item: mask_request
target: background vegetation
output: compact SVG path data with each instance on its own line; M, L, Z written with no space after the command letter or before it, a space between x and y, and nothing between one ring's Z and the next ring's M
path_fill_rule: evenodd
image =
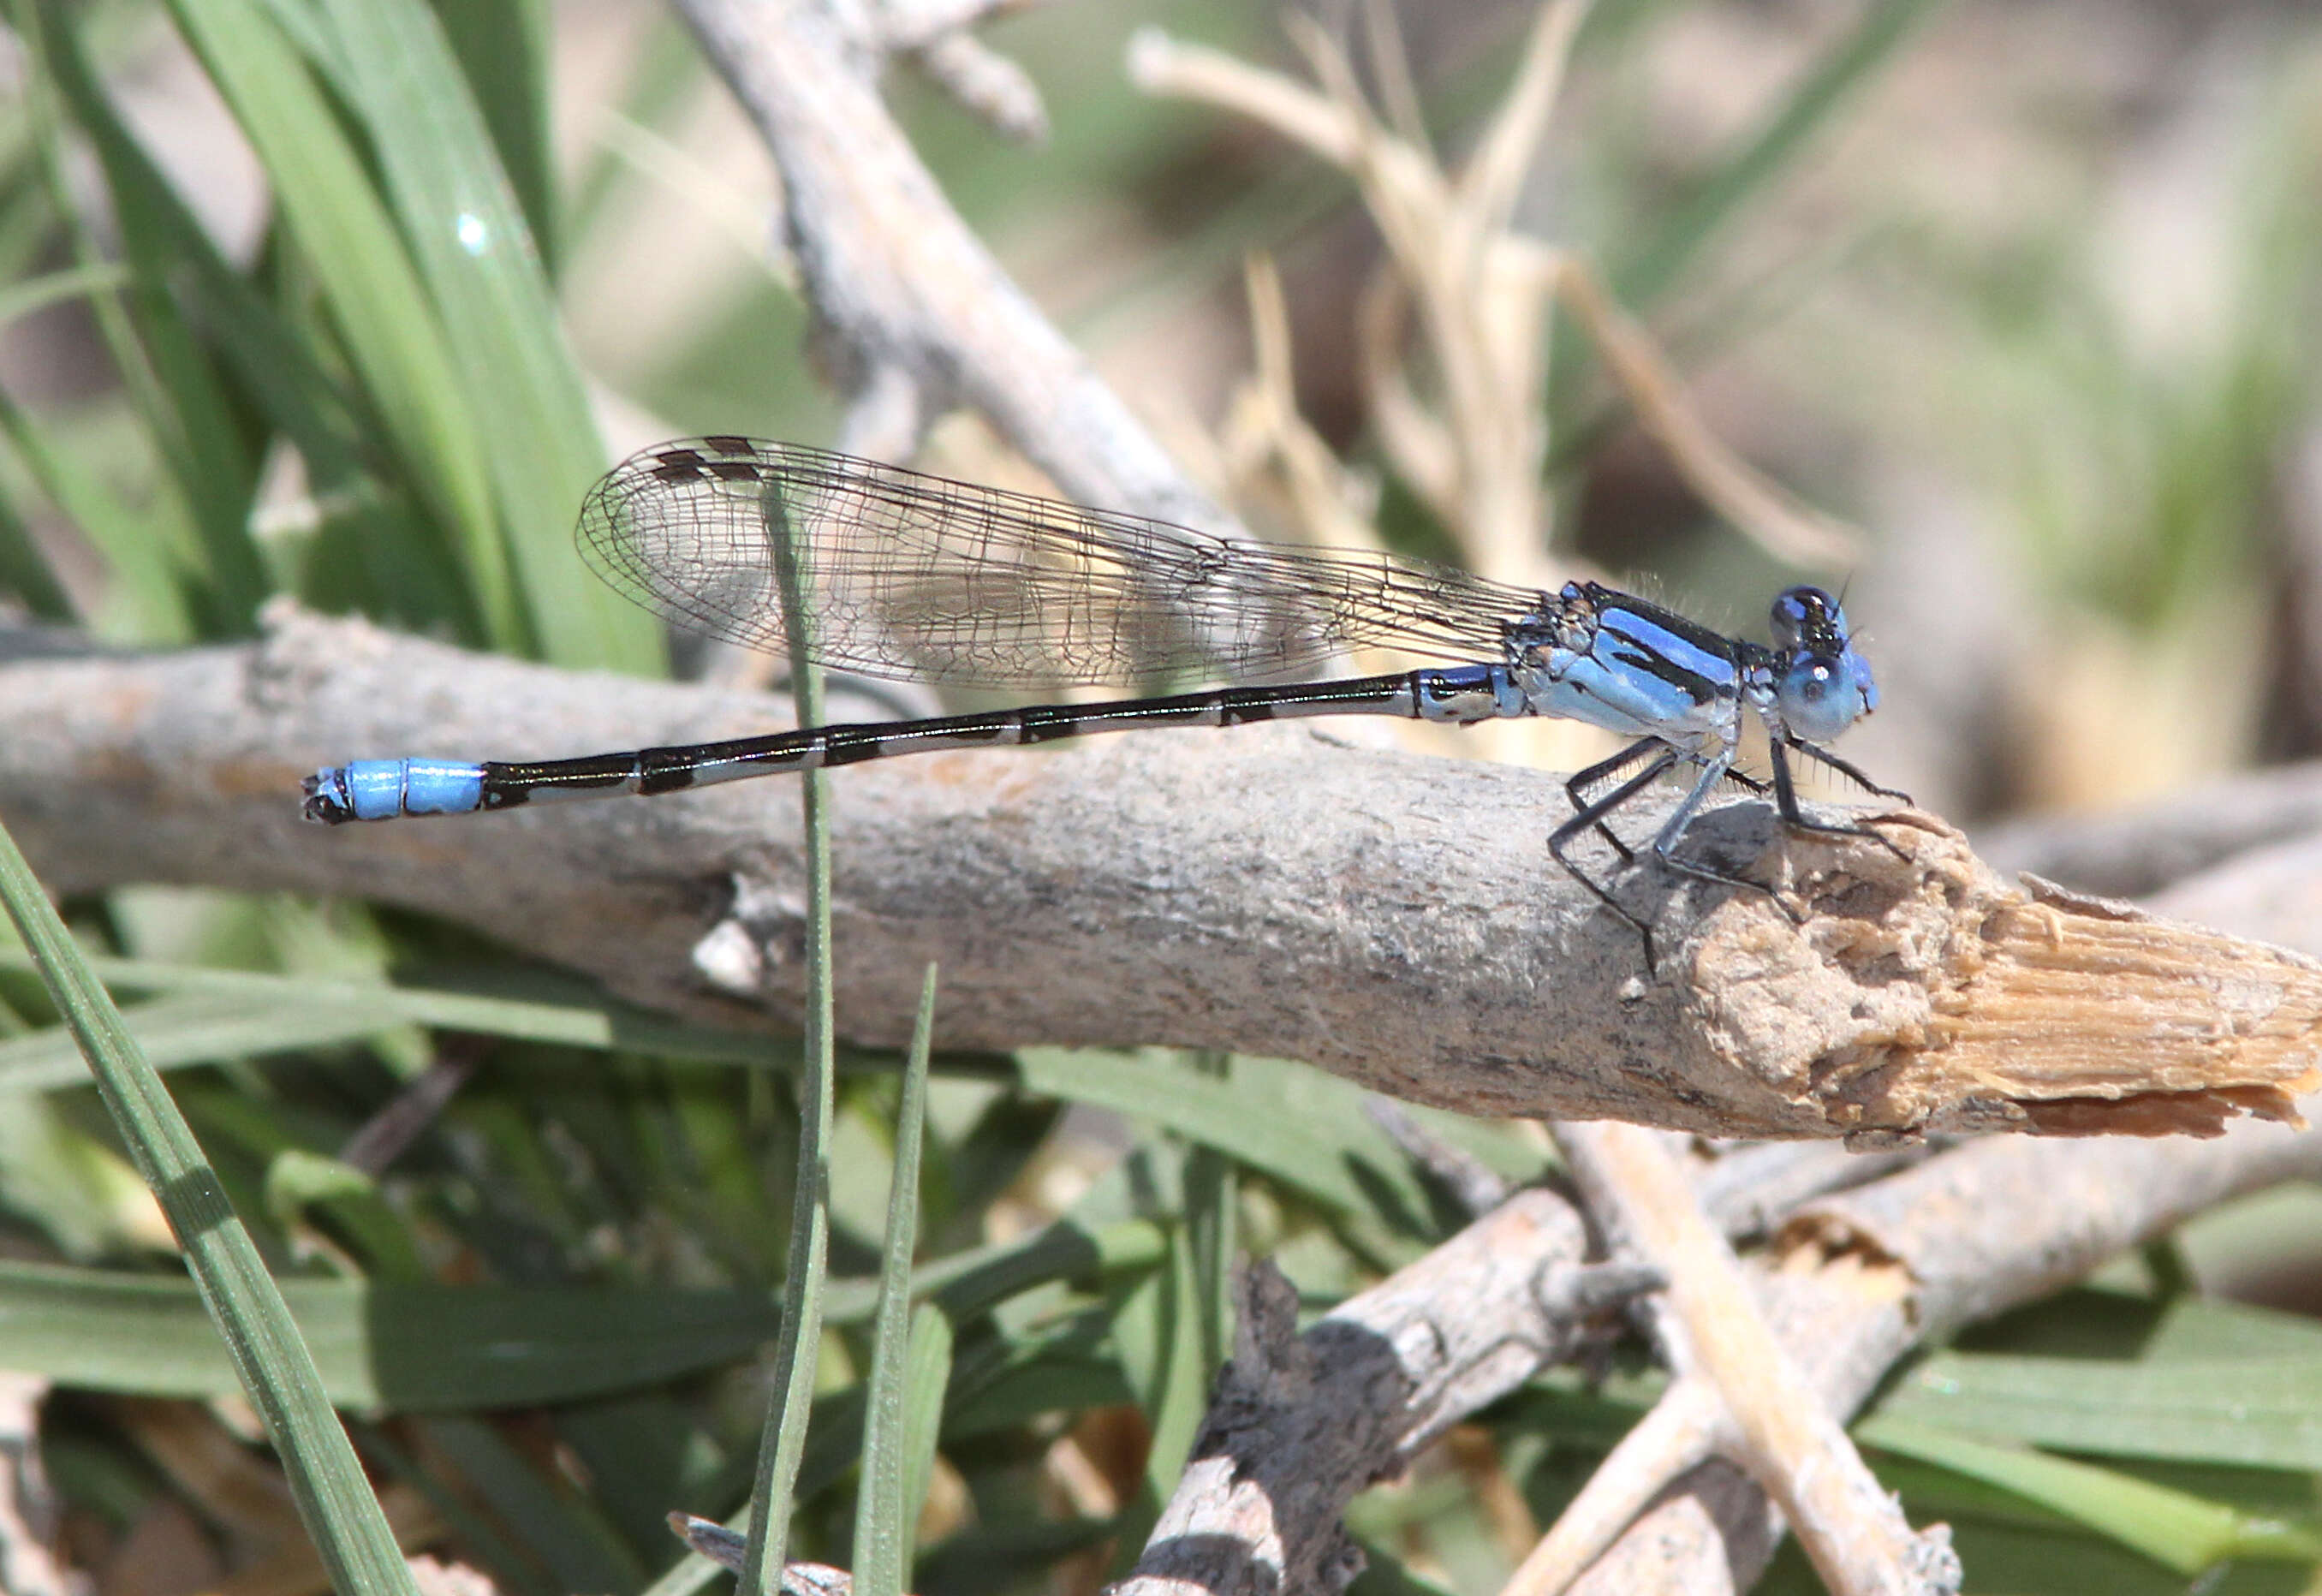
M1604 0L1585 31L1526 224L1588 255L1677 354L1715 430L1803 496L1872 530L1848 601L1872 637L1889 705L1849 754L1960 822L2119 802L2322 746L2322 23L2305 8L2250 4ZM765 161L678 26L652 6L503 0L6 0L13 84L0 124L0 606L138 646L250 637L273 596L571 666L663 670L663 641L571 558L572 507L613 454L689 431L827 440L835 415L801 346L806 315L767 250ZM435 1546L514 1591L641 1589L676 1560L663 1512L732 1513L750 1486L800 1135L798 1051L650 1021L441 926L349 905L142 889L65 907L295 1312L406 1546ZM791 1551L839 1563L916 1516L919 1591L1083 1590L1135 1555L1229 1343L1223 1289L1236 1250L1271 1252L1317 1309L1427 1248L1462 1222L1333 1081L1267 1060L1043 1053L932 1060L917 1199L890 1213L906 1076L897 1057L842 1053L832 1128L830 1266ZM2043 1455L1900 1444L1886 1470L1916 1522L1949 1518L1981 1589L2299 1591L2316 1581L2322 1370L2313 1193L2247 1203L1929 1360L1864 1425L1935 1422ZM991 29L1047 96L1051 141L1011 150L900 74L891 96L954 201L1195 471L1232 488L1217 420L1248 362L1241 262L1261 250L1282 265L1303 412L1358 467L1369 443L1342 333L1377 245L1346 180L1239 123L1130 91L1119 63L1146 6L1088 3L1039 11ZM57 1382L37 1412L70 1560L114 1590L289 1589L315 1577L285 1487L143 1182L25 958L0 956L0 1363ZM1371 1590L1489 1591L1653 1391L1643 1363L1544 1378L1357 1505ZM1714 523L1635 430L1571 328L1559 328L1551 414L1555 556L1651 580L1713 621L1755 633L1761 595L1792 574ZM1475 0L1403 19L1428 127L1452 150L1502 91L1524 11ZM880 1272L915 1251L928 1308L885 1324L891 1431L864 1457ZM1267 10L1203 3L1168 8L1172 33L1285 63ZM1522 1129L1424 1116L1430 1130L1522 1180L1547 1161ZM1402 483L1379 479L1377 517L1392 543L1441 554L1449 540ZM451 1077L459 1091L389 1150L382 1110ZM954 423L930 457L972 472L990 445ZM1812 1587L1793 1557L1769 1588Z

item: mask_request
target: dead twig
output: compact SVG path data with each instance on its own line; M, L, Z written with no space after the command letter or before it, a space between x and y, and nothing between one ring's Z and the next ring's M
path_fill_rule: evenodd
M1221 1378L1192 1463L1124 1592L1152 1596L1191 1587L1218 1596L1338 1588L1354 1569L1340 1518L1354 1492L1402 1471L1435 1438L1586 1340L1586 1317L1608 1306L1604 1296L1569 1289L1600 1272L1586 1265L1587 1227L1562 1196L1534 1189L1522 1192L1418 1262L1337 1308L1294 1340L1262 1281L1247 1289L1257 1305L1232 1368ZM1860 1190L1810 1202L1791 1219L1781 1247L1744 1265L1759 1312L1824 1411L1849 1415L1913 1345L2053 1290L2121 1252L2226 1199L2322 1172L2322 1133L2244 1124L2216 1141L2056 1143L2003 1137L1958 1149ZM1602 1596L1643 1590L1740 1591L1752 1583L1778 1542L1783 1520L1744 1474L1708 1457L1725 1422L1720 1400L1699 1384L1679 1384L1668 1409L1650 1416L1573 1510L1596 1519L1590 1544L1614 1543L1577 1588Z
M1750 1266L1761 1310L1833 1415L1851 1415L1906 1351L2076 1281L2107 1260L2231 1198L2322 1173L2322 1133L2243 1124L2214 1142L2098 1140L2066 1144L2000 1137L1974 1143L1870 1186L1809 1204L1787 1225L1781 1245ZM1639 1431L1659 1438L1658 1456L1631 1458L1641 1479L1623 1492L1634 1498L1654 1480L1666 1482L1646 1511L1571 1589L1578 1596L1620 1596L1641 1589L1740 1591L1753 1583L1778 1544L1782 1523L1762 1491L1700 1445L1703 1422L1652 1418Z
M1564 1589L1603 1547L1591 1532L1623 1526L1661 1481L1626 1466L1630 1457L1655 1457L1675 1427L1680 1446L1714 1450L1736 1461L1781 1507L1826 1583L1838 1593L1957 1591L1963 1573L1943 1526L1915 1535L1760 1317L1738 1259L1711 1225L1661 1134L1619 1125L1564 1125L1555 1134L1596 1218L1628 1254L1663 1272L1670 1282L1655 1316L1659 1339L1677 1382L1653 1418L1626 1439L1571 1512L1527 1559L1509 1587L1512 1595L1541 1596ZM1620 1502L1618 1516L1587 1509L1602 1494Z
M1617 889L1662 924L1668 953L1650 980L1634 934L1545 859L1541 834L1569 805L1557 779L1531 771L1348 747L1291 724L1100 740L1051 751L956 752L851 769L834 782L841 1028L863 1043L892 1044L929 958L948 971L943 1041L960 1047L1175 1043L1301 1057L1385 1092L1473 1113L1617 1118L1712 1135L1892 1141L1951 1129L2210 1134L2238 1112L2283 1117L2315 1077L2322 965L2194 926L2131 917L2003 883L1932 816L1873 817L1903 856L1864 838L1785 837L1760 799L1705 813L1686 846L1781 894L1683 889L1647 868L1619 874ZM362 896L431 911L590 974L647 1005L748 1025L782 1023L801 999L799 813L777 780L681 796L325 830L297 818L297 776L357 752L558 753L601 746L616 725L646 746L779 726L788 706L759 696L564 674L314 618L280 616L270 643L153 656L49 655L0 666L0 809L53 887L81 891L151 880Z
M1859 544L1850 530L1801 505L1727 450L1692 411L1648 334L1614 305L1584 261L1514 229L1518 199L1559 93L1572 40L1588 8L1583 0L1556 0L1540 9L1514 81L1461 173L1447 174L1399 104L1401 75L1392 24L1374 21L1391 115L1385 123L1372 111L1339 46L1309 20L1294 16L1284 23L1314 73L1319 89L1147 29L1131 42L1129 74L1147 92L1200 99L1254 119L1353 176L1388 248L1391 263L1366 294L1358 340L1376 431L1395 467L1458 540L1468 564L1502 580L1544 581L1545 316L1552 300L1566 303L1605 354L1607 369L1689 483L1738 527L1786 560L1844 562ZM1405 326L1415 316L1440 411L1421 397Z
M974 46L963 26L992 7L970 2L864 7L818 0L773 6L749 0L680 0L679 5L707 55L763 135L783 178L785 237L818 322L819 346L840 388L851 397L882 384L882 420L849 420L848 441L893 459L910 453L919 427L953 403L966 402L1072 497L1211 530L1234 532L1232 520L1186 479L1142 425L1009 277L953 209L879 100L875 79L887 52L914 50L943 82L976 98L1015 71ZM1023 106L1001 106L997 119L1023 121ZM915 390L907 405L896 396L901 383Z

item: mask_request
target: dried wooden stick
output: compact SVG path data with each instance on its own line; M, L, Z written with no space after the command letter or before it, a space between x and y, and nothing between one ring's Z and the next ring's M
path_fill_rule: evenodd
M2116 813L2039 816L1990 828L1978 836L1986 853L2006 869L2033 871L2086 891L2141 898L2253 851L2322 835L2322 761L2271 770L2244 772Z
M1587 1231L1563 1198L1538 1189L1517 1196L1389 1281L1341 1305L1302 1335L1295 1333L1295 1292L1266 1261L1243 1274L1233 1359L1221 1375L1187 1466L1134 1572L1114 1596L1338 1591L1362 1565L1339 1519L1348 1500L1372 1482L1395 1473L1449 1425L1568 1351L1602 1300L1577 1309L1560 1288L1584 1267Z
M1759 1313L1739 1261L1709 1221L1662 1135L1627 1126L1564 1125L1555 1132L1593 1212L1623 1253L1663 1272L1669 1282L1658 1319L1660 1341L1678 1385L1662 1407L1688 1416L1684 1441L1713 1449L1734 1460L1779 1504L1827 1585L1842 1594L1957 1591L1963 1573L1943 1526L1915 1535ZM1540 1596L1561 1590L1603 1547L1573 1548L1553 1532L1519 1570L1509 1591Z
M738 1573L744 1565L746 1536L718 1522L674 1510L666 1516L670 1528L693 1552L719 1566ZM849 1596L853 1590L851 1572L828 1565L802 1560L785 1563L778 1586L783 1596Z
M2273 949L2000 882L1940 820L1908 813L1874 821L1904 857L1869 839L1783 836L1762 800L1742 799L1704 815L1686 847L1782 895L1681 887L1648 868L1619 876L1619 891L1659 922L1665 959L1649 977L1635 935L1548 860L1542 837L1570 805L1551 775L1360 748L1293 724L1099 739L1067 749L958 752L850 769L834 783L842 1029L863 1043L899 1044L928 958L948 971L942 1041L957 1047L1171 1043L1300 1057L1391 1094L1482 1114L1619 1118L1713 1135L1891 1141L1943 1129L2212 1134L2237 1112L2285 1117L2316 1073L2322 965ZM297 819L298 777L353 754L530 757L735 734L783 725L788 705L759 696L560 673L286 612L269 643L160 655L59 654L0 665L0 810L53 886L77 891L152 880L372 897L446 916L660 1008L752 1025L794 1014L802 992L799 812L780 780L685 795L326 830Z
M2282 1181L2322 1175L2322 1133L2244 1123L2214 1142L2101 1140L2066 1144L1998 1137L1966 1145L1872 1186L1810 1203L1790 1220L1781 1245L1751 1264L1762 1309L1833 1414L1851 1414L1901 1355L1921 1342L1939 1342L1961 1326L2050 1294L2122 1251L2163 1233L2214 1205ZM1632 1458L1637 1473L1669 1482L1656 1503L1572 1589L1576 1596L1622 1596L1642 1588L1710 1592L1746 1591L1771 1557L1782 1524L1761 1491L1726 1463L1709 1461L1682 1417L1647 1425L1665 1442L1659 1459Z
M1009 277L956 213L887 113L874 85L883 54L896 47L926 52L941 40L936 70L956 88L962 76L990 75L992 59L980 57L972 74L959 54L963 22L991 7L968 3L876 7L818 0L769 6L755 0L677 0L705 52L763 135L783 177L785 234L818 324L819 345L843 392L858 394L875 372L900 373L917 391L916 415L923 421L956 401L970 404L1072 497L1223 533L1237 530L1230 518L1185 479L1154 439Z
M1573 1293L1588 1280L1586 1227L1557 1193L1525 1190L1422 1260L1336 1309L1293 1341L1289 1314L1255 1281L1234 1365L1221 1378L1193 1461L1125 1591L1146 1596L1198 1588L1206 1596L1267 1596L1284 1590L1336 1590L1358 1564L1339 1520L1354 1492L1400 1472L1438 1435L1529 1379L1540 1361L1583 1343L1588 1319L1619 1297ZM2217 1140L2048 1142L2001 1137L1952 1151L1868 1189L1810 1202L1793 1218L1782 1247L1746 1265L1760 1309L1829 1413L1850 1414L1911 1346L2045 1293L2209 1206L2281 1181L2322 1174L2322 1133L2244 1123ZM1620 1447L1626 1477L1593 1482L1574 1512L1603 1511L1597 1546L1659 1497L1578 1587L1598 1596L1660 1589L1705 1592L1745 1590L1770 1558L1783 1525L1763 1493L1729 1464L1703 1464L1723 1420L1716 1399L1685 1384ZM1616 1292L1637 1289L1636 1280L1604 1280Z
M1383 125L1371 112L1341 51L1314 24L1294 17L1284 23L1313 68L1320 90L1147 29L1132 43L1129 68L1140 87L1218 105L1257 121L1354 175L1394 260L1365 298L1358 338L1376 427L1397 469L1458 539L1469 564L1503 580L1542 580L1539 552L1548 508L1540 489L1546 439L1540 364L1543 321L1552 298L1561 298L1579 317L1648 431L1666 447L1687 481L1738 527L1784 559L1839 563L1852 557L1860 541L1844 526L1801 504L1726 449L1692 411L1647 333L1613 303L1583 261L1513 229L1515 203L1558 96L1573 35L1588 7L1577 0L1541 6L1512 88L1460 176L1448 176L1423 145ZM1419 400L1406 374L1405 323L1414 314L1424 333L1443 414L1439 417Z
M41 1407L49 1391L49 1382L34 1375L0 1373L0 1589L23 1596L66 1596L84 1587L85 1576L78 1579L50 1549L57 1538L59 1509L42 1463Z

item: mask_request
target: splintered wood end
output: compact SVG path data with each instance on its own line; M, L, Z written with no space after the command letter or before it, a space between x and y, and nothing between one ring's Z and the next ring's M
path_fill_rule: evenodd
M2153 918L2128 905L2083 895L2031 878L2009 886L1971 853L1961 834L1932 816L1908 812L1873 822L1900 854L1854 839L1832 845L1788 840L1793 899L1809 912L1803 926L1791 931L1768 906L1725 905L1696 946L1692 981L1705 1022L1734 1062L1795 1099L1810 1097L1829 1126L1867 1143L1943 1131L2009 1129L2050 1135L2216 1135L2239 1114L2301 1124L2296 1102L2322 1083L2322 962L2203 927Z

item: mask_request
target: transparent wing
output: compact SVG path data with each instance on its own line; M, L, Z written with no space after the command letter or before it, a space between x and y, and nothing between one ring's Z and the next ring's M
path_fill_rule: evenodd
M585 559L618 591L679 625L712 637L776 652L788 646L774 560L775 536L785 526L800 559L810 652L820 663L866 674L994 687L1072 682L1132 687L1195 672L1254 681L1295 677L1347 651L1372 646L1436 658L1498 659L1503 623L1540 608L1541 594L1486 582L1456 570L1368 552L1307 549L1230 540L1162 523L943 479L828 451L731 436L660 444L631 458L601 480L584 505L577 535Z

